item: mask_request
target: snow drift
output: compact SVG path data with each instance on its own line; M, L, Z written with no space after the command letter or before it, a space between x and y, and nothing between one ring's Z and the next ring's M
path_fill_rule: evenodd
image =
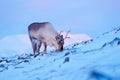
M120 54L120 28L117 28L105 33L96 38L94 38L92 42L88 44L78 43L74 43L69 45L65 47L64 51L59 53L53 51L49 51L48 54L42 55L40 55L35 58L32 57L34 56L29 55L29 51L28 53L16 56L15 55L11 57L0 57L0 80L120 80L120 64L119 60Z

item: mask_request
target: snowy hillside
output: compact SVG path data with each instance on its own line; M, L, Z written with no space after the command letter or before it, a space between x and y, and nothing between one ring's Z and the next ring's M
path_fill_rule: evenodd
M48 53L44 55L41 55L35 58L33 56L29 55L29 52L26 52L26 54L22 54L17 56L16 55L9 57L0 57L0 80L120 80L120 60L119 62L120 54L120 28L116 28L112 30L103 34L96 38L94 38L92 42L87 44L83 43L76 42L77 40L73 43L69 45L64 47L64 51L59 53L52 51L48 51ZM79 39L80 39L77 35L77 38L76 37L72 39ZM5 39L0 41L0 42L8 39L6 37ZM11 47L10 48L15 45L13 45L11 43ZM22 42L20 46L21 48L22 46ZM5 53L1 53L0 51L0 54L4 54ZM8 50L7 54L8 52L12 53ZM22 39L23 41L24 44L24 39ZM28 42L29 45L30 47L30 43ZM18 54L20 53L22 52L18 52Z
M22 34L24 35L14 35L6 37L0 40L0 45L1 43L0 48L0 56L9 56L19 54L25 53L27 50L27 53L30 49L31 51L31 44L29 40L29 38L27 34Z
M32 52L31 42L30 42L28 34L24 34L20 35L14 35L6 37L0 40L0 45L1 43L0 48L0 56L8 56L22 54L27 52L28 53ZM83 42L81 41L86 41L91 39L91 37L86 34L69 34L67 35L71 38L67 39L65 39L65 45L63 46L67 46L71 44L78 43ZM66 34L66 32L61 33L63 34L64 37ZM54 48L49 48L49 47L48 45L48 50L50 50Z

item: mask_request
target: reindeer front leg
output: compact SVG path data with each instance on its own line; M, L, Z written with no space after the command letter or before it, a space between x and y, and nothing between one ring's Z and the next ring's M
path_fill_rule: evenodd
M45 42L44 44L44 53L46 53L47 48L47 44Z

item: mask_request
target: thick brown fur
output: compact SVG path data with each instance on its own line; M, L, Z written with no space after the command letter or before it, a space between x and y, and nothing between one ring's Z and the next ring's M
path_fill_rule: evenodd
M38 55L40 50L40 48L43 42L44 46L44 52L46 52L47 46L47 45L55 47L57 50L58 51L62 51L63 50L64 40L63 36L58 33L58 32L54 30L51 24L52 23L47 22L44 22L40 23L33 23L28 26L28 31L31 43L32 43L32 46L34 55Z

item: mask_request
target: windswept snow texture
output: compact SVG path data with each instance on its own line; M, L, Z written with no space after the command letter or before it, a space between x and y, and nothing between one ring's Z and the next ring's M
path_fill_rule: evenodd
M120 54L120 28L116 28L111 31L107 32L96 38L94 38L92 42L88 43L84 42L80 43L78 42L70 44L66 46L65 47L63 52L57 52L49 50L47 53L48 54L40 55L35 58L28 52L24 53L24 54L16 55L9 57L0 57L0 80L120 80L120 60L119 62ZM70 38L68 39L72 41L72 39ZM13 45L12 45L10 46L15 46ZM17 53L19 54L21 52ZM5 54L3 53L2 53L0 54Z

